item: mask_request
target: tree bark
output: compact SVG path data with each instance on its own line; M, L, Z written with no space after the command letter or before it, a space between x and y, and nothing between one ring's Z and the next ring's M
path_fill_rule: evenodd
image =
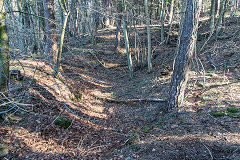
M219 16L221 4L221 0L216 0L215 3L215 8L217 10L215 10L217 18Z
M110 19L111 9L110 4L110 0L103 0L103 3L105 4L103 4L106 9L106 13L105 11L106 14L104 20L105 24L104 22L105 27L109 27L110 25Z
M221 3L220 7L220 11L218 20L216 26L216 40L217 38L219 33L222 27L224 15L225 9L225 4L227 1L228 0L223 0Z
M133 78L133 67L131 54L129 44L128 33L127 29L126 16L126 9L125 0L122 0L122 1L124 8L124 13L122 23L123 21L123 28L124 34L125 46L127 55L128 65L130 76L130 78Z
M56 75L59 71L61 63L62 53L64 38L66 28L69 14L69 12L68 12L64 14L64 22L61 35L60 43L57 57L56 68Z
M214 25L215 27L215 0L211 0L211 13L210 26L210 33L211 35L214 31L215 29Z
M164 26L165 14L166 0L162 0L161 15L161 42L163 42L165 38L164 37Z
M237 11L238 7L238 0L232 0L231 13L231 14L232 17L236 16Z
M172 0L171 3L170 10L169 19L169 23L167 24L171 25L173 18L174 12L175 0Z
M56 64L58 52L57 37L56 25L55 22L54 4L54 0L43 0L44 14L45 18L45 22L47 38L47 53L53 61L53 65L55 68Z
M5 13L4 7L0 14L0 92L4 93L6 97L8 94L8 88L9 70L9 49L8 36L7 27L5 23ZM3 4L3 0L0 0L0 6L4 6Z
M148 46L148 53L147 57L148 65L148 72L149 74L152 70L152 65L151 61L152 57L151 42L151 36L150 25L150 21L148 7L148 1L146 0L144 0L145 7L146 21L147 32Z
M177 54L174 65L174 69L171 84L169 101L168 110L170 111L173 109L175 109L182 104L184 96L184 93L188 79L188 73L190 66L190 61L193 55L196 43L196 39L198 27L199 14L200 12L202 1L186 0L187 1L186 6L186 8L184 12L185 14L184 18L182 20L183 25L181 34L179 37L180 38L177 50L176 49Z
M122 14L121 16L122 10L122 5L119 1L117 8L118 14L118 19L116 20L117 24L116 35L115 44L115 48L114 49L116 53L119 49L120 47L120 39L121 33L120 35L121 24Z
M166 44L170 43L169 42L169 38L172 31L172 26L174 18L175 10L174 8L175 4L175 0L172 0L170 9L169 22L169 26L168 24L169 28L168 33L166 40Z

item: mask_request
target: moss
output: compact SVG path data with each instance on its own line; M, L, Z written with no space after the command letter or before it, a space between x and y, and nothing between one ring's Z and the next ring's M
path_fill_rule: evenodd
M144 133L149 133L150 129L150 127L148 126L144 128Z
M140 150L140 146L136 145L132 145L131 148L133 151L139 151Z
M77 102L82 102L83 98L83 95L81 94L77 94L72 97L71 94L69 96L72 101Z
M232 113L236 113L240 110L239 109L235 107L234 107L227 108L227 111Z
M229 111L228 116L236 118L240 118L240 114L230 112Z
M76 94L76 101L78 102L82 102L83 96L82 94L78 94L77 96Z
M55 119L57 120L54 121L54 124L59 126L65 129L66 129L71 125L71 121L67 119L61 118L63 117L59 117Z
M211 115L217 117L221 117L225 116L225 112L223 112L211 111Z
M184 118L181 118L180 120L180 124L182 124L183 126L184 122Z

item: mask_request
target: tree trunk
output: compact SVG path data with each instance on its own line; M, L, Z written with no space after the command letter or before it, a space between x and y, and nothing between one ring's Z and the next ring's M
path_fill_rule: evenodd
M165 41L164 40L164 26L165 14L166 0L162 0L161 15L161 42Z
M124 6L124 10L123 21L122 19L123 23L123 28L124 34L125 46L127 55L128 65L129 70L130 74L130 78L133 78L133 68L132 59L130 51L129 43L128 34L126 20L126 11L125 0L122 1Z
M151 36L150 25L150 21L148 7L148 1L146 0L144 0L145 7L146 21L147 25L146 23L147 31L148 47L148 53L147 57L148 65L148 72L149 74L152 70L152 65L151 60L152 56L151 45Z
M215 29L214 25L215 27L215 0L211 0L211 14L210 27L210 33L211 35L214 31Z
M0 92L4 93L6 97L7 95L8 97L8 88L9 70L9 52L8 54L9 48L8 38L7 27L5 21L5 12L3 7L3 11L1 8L0 17ZM0 0L0 6L4 6L3 4L3 0Z
M238 5L238 0L232 0L231 13L232 18L233 17L236 16Z
M220 12L221 2L221 0L216 0L215 3L215 7L216 11L215 9L216 13L216 17L218 17Z
M53 61L53 65L55 68L56 64L58 51L57 38L57 34L55 22L54 4L54 0L43 0L44 11L45 21L46 30L47 38L47 53L51 58Z
M119 49L120 47L120 37L121 33L120 35L121 24L122 14L121 16L122 12L122 4L120 3L119 2L117 7L118 15L118 19L116 20L117 24L116 35L115 44L115 48L114 49L116 53Z
M65 12L64 15L64 20L61 36L60 43L57 57L56 68L56 75L58 74L60 67L61 63L62 53L64 38L66 28L69 14L69 12Z
M221 3L220 8L220 12L216 27L216 40L217 38L219 33L222 27L224 15L225 9L225 4L227 1L228 0L223 0Z
M105 4L103 4L106 9L104 21L105 23L104 22L105 27L109 27L110 25L110 17L111 11L110 4L110 0L104 0L103 3Z
M169 19L169 23L167 24L171 25L173 18L174 12L175 0L172 0L171 3L170 10Z
M190 61L193 55L196 43L196 39L198 27L199 14L200 12L202 1L186 0L187 1L186 5L186 9L184 11L185 16L184 17L181 21L182 21L182 31L180 36L179 34L179 38L180 38L177 50L176 49L177 54L174 65L174 69L171 84L169 101L168 110L170 111L173 109L175 109L182 104L184 96L184 93L188 79L188 73L190 66ZM184 4L183 7L185 7Z
M171 5L169 19L169 27L168 34L166 40L166 44L170 43L169 42L169 38L172 31L172 25L174 18L175 11L174 8L175 0L172 0Z

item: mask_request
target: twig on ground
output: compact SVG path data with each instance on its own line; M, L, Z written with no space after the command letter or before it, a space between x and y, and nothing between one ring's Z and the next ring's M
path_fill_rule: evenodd
M105 101L115 103L125 103L140 102L167 102L167 99L121 99L123 100L119 99L105 98Z
M240 149L240 147L236 148L227 158L228 159L236 152Z
M207 59L210 63L212 65L216 68L215 69L219 67L219 65L215 63L211 57L210 53L208 56L207 54Z
M94 56L98 63L105 68L106 68L102 62L100 61L96 55L97 54L95 54L91 52L89 52L90 54Z
M208 151L211 157L211 160L213 160L213 156L210 150L205 144L201 142L201 143Z

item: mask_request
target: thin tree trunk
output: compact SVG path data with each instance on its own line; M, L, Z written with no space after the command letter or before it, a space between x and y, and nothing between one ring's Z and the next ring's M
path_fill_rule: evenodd
M19 51L20 53L24 51L25 48L24 43L24 38L23 33L19 32L23 29L23 22L22 24L23 20L22 22L23 18L23 14L21 13L19 13L19 19L18 24L19 22L18 29L19 34L18 32L19 38ZM18 0L17 2L17 6L18 10L22 12L22 9L21 0Z
M172 31L172 25L174 18L175 10L174 9L174 5L173 5L174 3L175 0L172 0L171 7L169 22L169 27L168 34L166 40L166 44L170 43L169 42L169 38ZM172 9L172 5L173 7Z
M220 7L220 12L216 27L216 39L221 29L222 23L223 25L223 20L225 8L225 4L227 1L228 0L223 0Z
M56 76L58 73L60 68L61 62L62 52L64 39L66 27L67 27L67 23L69 14L69 12L65 13L64 14L64 20L61 36L60 43L57 57L56 68Z
M232 17L236 16L236 14L238 10L239 0L232 0L231 14Z
M171 3L170 9L169 20L169 25L172 23L174 12L175 0L172 0Z
M5 12L4 7L2 11L2 7L1 7L0 20L0 92L4 93L6 97L7 95L8 97L8 88L9 70L9 52L8 54L9 49L8 36L7 27L5 21ZM3 6L3 0L0 0L0 6Z
M220 13L221 1L222 0L216 0L215 3L216 7L215 5L216 13L216 15L215 13L216 17L218 17Z
M120 39L121 33L120 35L121 31L120 33L121 24L122 14L121 16L122 10L121 2L120 4L119 2L117 7L118 13L118 19L116 20L117 22L116 36L115 43L115 49L114 49L116 53L119 49L120 47Z
M210 35L214 32L215 28L214 25L215 27L215 0L211 0L211 14L210 27Z
M123 28L124 34L125 46L127 55L128 65L129 70L130 74L130 78L133 78L133 68L132 59L130 51L128 36L128 34L126 22L126 11L125 0L123 0L124 10L124 14L122 22L123 20Z
M173 27L172 23L172 21L169 25L168 35L167 36L166 40L166 44L169 44L169 38L172 31L172 25Z
M144 0L145 4L144 2L145 6L146 22L147 23L146 28L147 26L147 31L148 47L148 53L147 57L148 65L148 72L149 74L152 70L152 65L151 61L152 57L151 44L151 36L150 25L150 21L148 7L148 1L146 0Z
M186 6L186 8L184 12L185 14L184 18L182 20L183 25L181 35L180 34L179 46L177 50L177 54L174 65L174 70L171 82L170 95L168 109L170 111L176 108L182 104L184 96L184 93L188 79L188 73L190 66L190 61L193 55L196 43L196 39L198 27L198 23L200 10L202 2L201 0L197 1L191 0L185 0L187 1Z
M164 26L165 14L166 0L162 0L161 15L161 42L165 41L164 40Z
M105 21L104 25L106 26L104 27L109 27L110 25L110 15L111 11L109 10L111 10L110 5L110 0L104 0L104 6L106 7L106 11L105 14L106 12L105 20L103 21Z

